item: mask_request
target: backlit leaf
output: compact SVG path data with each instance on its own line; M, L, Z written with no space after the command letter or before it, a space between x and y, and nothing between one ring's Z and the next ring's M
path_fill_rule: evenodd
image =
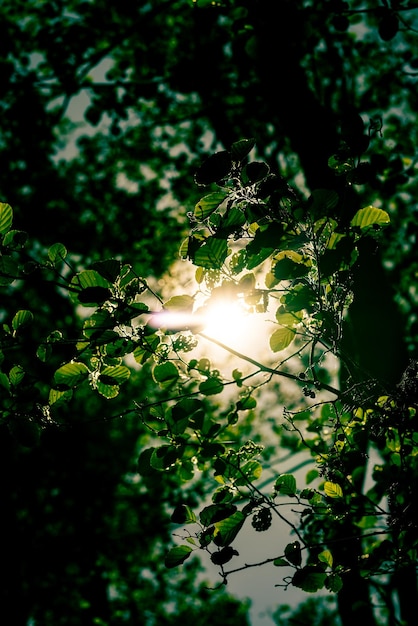
M65 246L63 244L59 243L55 243L49 248L48 252L48 256L51 262L55 264L56 264L63 260L67 255L67 250Z
M295 331L288 328L283 327L278 329L271 335L270 340L270 347L273 352L278 352L285 349L291 344L295 337Z
M277 478L275 483L274 490L282 495L287 495L294 496L296 493L296 480L293 475L289 474L283 474Z
M386 225L390 222L390 218L387 212L370 205L366 207L361 209L356 213L351 221L351 226L355 227L359 227L363 229L373 225Z
M333 558L332 554L329 550L325 550L318 555L318 560L324 563L325 563L330 567L332 567L333 563Z
M215 504L209 505L202 510L199 515L200 520L203 525L207 527L215 523L223 520L228 518L236 512L237 508L235 505L228 503L221 503L219 504Z
M235 538L245 522L246 516L240 511L236 511L233 515L215 524L215 531L214 542L219 546L225 546L230 544Z
M25 327L32 323L34 317L31 311L27 310L19 310L13 318L12 323L12 328L16 331Z
M110 295L109 288L111 287L111 283L104 278L95 270L84 270L73 277L70 284L70 294L74 302L81 302L84 306L94 306L106 300Z
M5 234L10 228L12 224L13 218L13 213L12 209L10 205L6 203L0 202L0 234Z
M228 254L228 247L226 239L224 239L213 237L209 237L203 245L202 244L191 258L195 265L203 267L207 269L220 269Z
M17 365L12 367L9 373L9 377L10 383L14 386L18 385L21 382L25 375L25 371L24 370L21 366Z
M180 296L175 296L171 298L163 305L164 309L170 310L181 311L192 311L194 304L194 298L189 295L178 295Z
M182 564L187 558L189 558L193 550L190 546L184 545L180 545L172 548L168 553L165 558L165 566L168 568L172 568Z
M89 370L85 364L78 362L71 362L62 366L56 371L54 376L54 380L57 385L62 385L70 388L74 387L87 378L89 374Z
M328 481L327 480L324 484L324 491L327 496L331 498L341 498L343 497L343 493L342 489L339 484Z
M197 220L201 221L213 213L220 205L224 201L228 194L227 192L220 191L218 192L214 192L203 197L199 201L195 206L194 211L194 216Z
M209 378L199 383L199 391L207 396L211 395L215 395L221 393L224 388L222 381L216 378Z
M153 377L156 382L159 383L162 388L166 388L170 386L176 382L179 377L179 372L176 366L172 362L168 361L160 364L155 364L153 371Z

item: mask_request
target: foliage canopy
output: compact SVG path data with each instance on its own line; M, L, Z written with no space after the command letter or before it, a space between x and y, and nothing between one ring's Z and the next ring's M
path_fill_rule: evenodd
M413 600L417 600L417 375L415 151L416 6L402 0L364 8L362 2L300 2L257 0L135 3L119 2L117 6L68 0L64 2L5 2L3 6L3 110L11 119L1 130L0 285L3 291L0 372L4 476L17 469L10 484L4 484L11 544L28 554L24 581L10 549L11 584L21 588L20 623L79 623L80 614L97 624L169 623L197 613L179 599L175 617L165 605L184 583L207 609L208 621L224 607L232 623L242 623L246 609L224 593L218 602L193 580L198 565L192 557L204 552L219 570L223 584L237 571L269 563L277 567L277 585L314 593L324 589L338 598L338 616L344 626L359 618L370 624L413 623ZM204 314L213 302L225 299L239 301L253 314L273 319L264 358L255 358L205 334ZM279 546L275 537L270 557L249 564L235 547L243 532L274 532L277 519L289 526L289 538ZM57 546L61 559L46 561L69 596L48 609L44 600L54 583L51 573L33 587L35 565L41 558L41 549L30 545L26 534L33 530L44 547ZM165 273L179 255L184 267L195 266L194 289L172 290ZM282 460L300 454L307 460L308 472L281 471ZM88 95L83 114L86 126L66 115L79 94ZM210 341L232 358L220 366L204 349ZM169 576L180 565L187 576L169 583ZM86 535L75 558L69 556L85 528ZM176 525L176 543L169 548L169 526ZM35 511L45 522L39 527L29 521ZM77 136L74 157L65 141ZM138 570L148 568L153 570L138 583ZM75 574L78 583L70 594L70 580Z

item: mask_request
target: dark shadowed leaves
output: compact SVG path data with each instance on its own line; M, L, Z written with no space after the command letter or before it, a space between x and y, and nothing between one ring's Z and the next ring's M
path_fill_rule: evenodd
M206 160L201 165L196 172L194 178L197 185L208 185L220 181L228 176L232 168L232 161L231 154L227 151L221 151L212 155Z

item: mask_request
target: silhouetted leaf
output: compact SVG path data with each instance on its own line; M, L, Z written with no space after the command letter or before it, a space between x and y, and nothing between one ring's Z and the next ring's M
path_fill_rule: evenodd
M251 151L255 145L255 139L251 138L252 139L242 139L232 144L230 151L232 158L234 162L241 162Z
M296 566L300 566L302 559L300 543L298 540L294 542L286 545L285 550L285 556L288 561L292 564Z
M194 178L197 185L208 185L220 181L228 176L232 167L232 163L231 154L227 151L221 151L212 155L205 161L201 165L196 172Z
M387 12L383 18L379 22L378 30L380 38L384 41L389 41L395 37L399 30L399 19L396 14L391 12Z
M313 593L323 588L328 575L316 569L312 566L307 566L299 570L297 570L292 579L292 584L306 592Z
M228 562L232 559L234 555L238 555L238 552L230 546L225 546L220 550L211 554L211 561L216 565L222 565Z

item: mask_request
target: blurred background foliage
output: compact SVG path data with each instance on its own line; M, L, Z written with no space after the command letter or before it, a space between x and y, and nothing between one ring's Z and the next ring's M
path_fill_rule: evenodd
M339 169L351 168L352 182L345 204L348 220L360 204L380 206L390 213L392 226L379 243L379 249L366 250L356 286L358 307L352 314L353 340L347 348L368 372L396 382L417 345L416 173L418 48L416 11L409 1L363 3L358 0L225 0L220 2L173 0L105 2L101 0L3 0L0 7L0 200L13 206L16 227L31 234L28 258L34 258L59 240L73 253L73 265L81 267L100 259L116 257L133 264L138 274L158 282L178 256L178 246L188 227L187 215L201 195L192 178L203 157L244 137L255 137L257 155L307 195L312 188L341 188ZM1 487L3 511L1 599L4 614L14 615L14 624L202 624L246 624L247 607L225 595L210 595L198 581L196 565L186 566L180 579L164 569L162 557L169 533L167 505L174 504L182 485L138 479L135 464L138 452L150 437L136 418L117 419L138 395L154 394L146 366L132 378L110 410L102 398L76 398L63 415L61 426L45 432L37 446L30 448L1 425ZM58 288L52 294L36 271L25 280L4 288L0 310L1 320L7 322L17 309L27 308L38 314L36 330L27 347L55 328L65 328L67 337L77 338L78 313ZM363 324L365 312L376 321L372 328Z

